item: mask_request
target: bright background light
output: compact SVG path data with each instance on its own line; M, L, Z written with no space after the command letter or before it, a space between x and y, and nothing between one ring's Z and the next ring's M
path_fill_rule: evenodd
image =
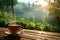
M49 0L53 3L54 3L54 0Z
M28 3L28 0L18 0L18 2L21 2Z
M48 4L49 3L43 0L41 0L37 2L37 5L41 4L39 5L43 6L47 6Z
M43 6L45 6L49 3L44 0L18 0L18 2L22 2L26 3L30 2L30 4L35 3L33 4L39 5L39 4ZM36 1L37 1L37 2L36 3Z

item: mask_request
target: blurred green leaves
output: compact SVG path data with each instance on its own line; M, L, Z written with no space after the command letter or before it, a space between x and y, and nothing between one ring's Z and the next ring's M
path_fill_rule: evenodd
M29 21L25 19L24 18L22 22L21 20L18 22L16 23L19 24L23 26L23 28L27 29L38 30L43 31L56 32L60 32L59 28L60 29L58 26L55 26L51 25L46 21L42 22L44 23L35 22L37 23L30 21ZM21 22L20 23L20 21L21 21Z

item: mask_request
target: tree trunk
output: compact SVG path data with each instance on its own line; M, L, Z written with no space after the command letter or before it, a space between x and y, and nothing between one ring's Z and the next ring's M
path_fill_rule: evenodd
M13 0L11 0L11 4L13 16L13 21L14 19L14 11L13 4Z

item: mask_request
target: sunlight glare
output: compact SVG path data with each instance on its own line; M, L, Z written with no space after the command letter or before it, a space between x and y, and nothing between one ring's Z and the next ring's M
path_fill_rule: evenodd
M22 2L26 3L30 2L30 4L34 3L34 4L43 6L47 6L48 2L47 2L44 0L18 0L18 2ZM38 2L35 2L36 1Z
M54 3L54 0L49 0L53 3Z
M47 6L48 4L46 1L42 0L38 1L37 4L38 6L40 4L42 6Z

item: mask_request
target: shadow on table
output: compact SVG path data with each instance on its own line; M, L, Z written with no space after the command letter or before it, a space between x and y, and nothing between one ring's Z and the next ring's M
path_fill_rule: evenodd
M21 40L21 37L17 35L12 36L14 35L10 35L0 38L0 40Z

